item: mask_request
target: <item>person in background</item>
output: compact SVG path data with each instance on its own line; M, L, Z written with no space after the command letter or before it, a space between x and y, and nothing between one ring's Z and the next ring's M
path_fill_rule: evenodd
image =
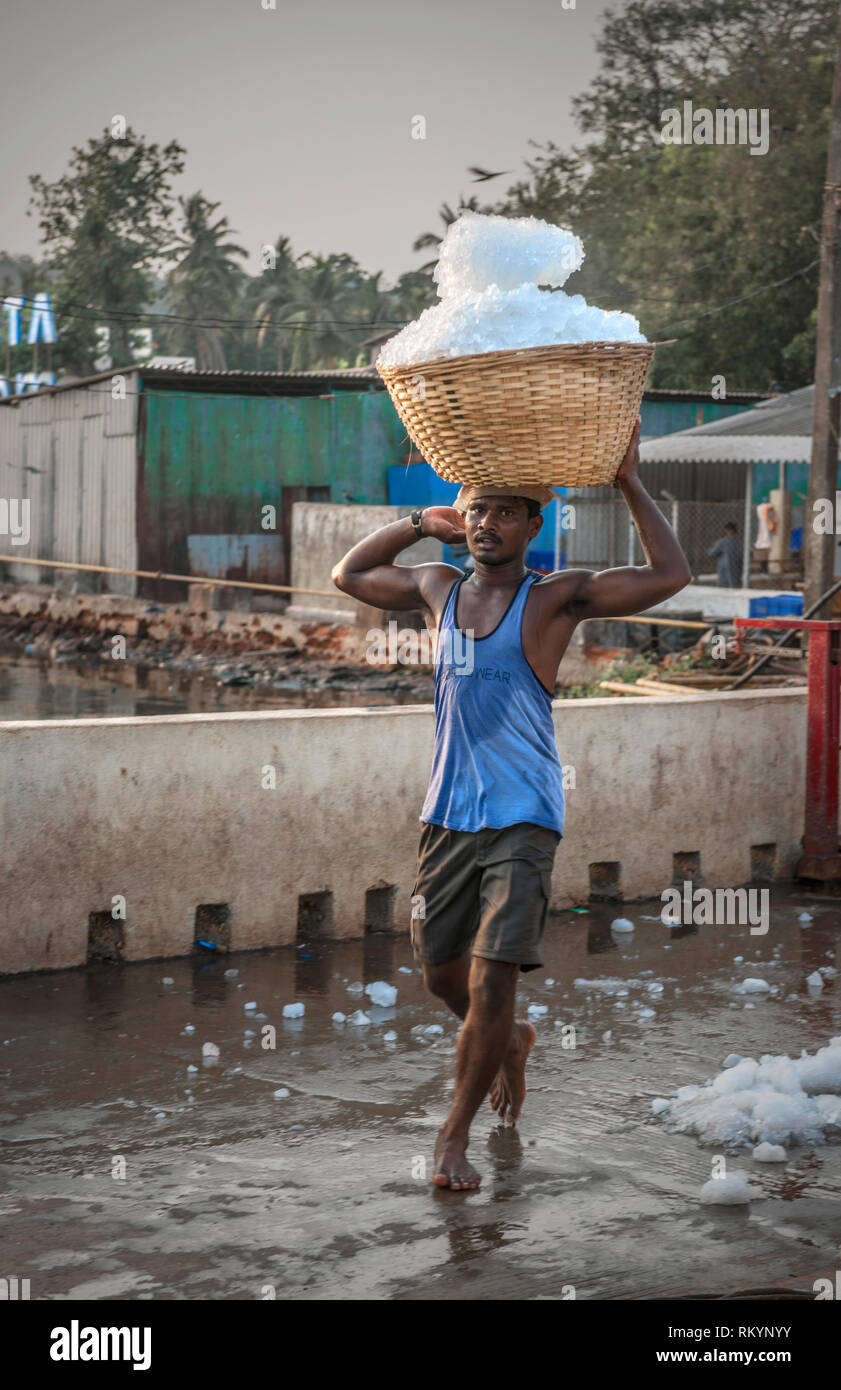
M724 527L719 538L707 552L709 556L717 558L717 584L722 587L740 587L741 548L736 525L732 522L727 522Z

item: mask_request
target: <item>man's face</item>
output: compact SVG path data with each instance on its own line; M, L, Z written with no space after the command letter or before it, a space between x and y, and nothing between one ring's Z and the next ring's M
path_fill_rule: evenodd
M479 560L486 566L500 565L522 556L530 542L540 531L543 519L541 515L529 518L526 502L520 498L489 493L475 498L470 503L464 515L468 550L475 560Z

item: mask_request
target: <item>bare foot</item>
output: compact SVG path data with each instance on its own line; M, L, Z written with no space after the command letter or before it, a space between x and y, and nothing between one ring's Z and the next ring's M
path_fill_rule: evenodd
M528 1057L537 1037L536 1030L532 1024L519 1022L514 1025L512 1041L489 1093L490 1104L504 1123L514 1124L519 1117L526 1094L525 1070Z
M442 1129L439 1133L435 1148L435 1170L431 1182L440 1187L448 1187L454 1190L479 1188L481 1177L466 1159L466 1143L452 1137L448 1138Z

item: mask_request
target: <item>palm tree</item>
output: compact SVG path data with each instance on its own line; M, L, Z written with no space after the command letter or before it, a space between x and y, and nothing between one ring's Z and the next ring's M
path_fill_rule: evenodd
M169 335L178 351L193 350L200 370L226 370L226 362L223 341L226 330L224 321L214 325L213 321L234 317L233 310L245 274L235 260L248 255L244 248L226 239L233 234L226 217L211 221L220 204L210 202L199 192L186 199L179 199L183 215L183 233L180 241L171 248L171 252L181 253L181 258L169 275L167 284L169 312L191 322L172 326Z

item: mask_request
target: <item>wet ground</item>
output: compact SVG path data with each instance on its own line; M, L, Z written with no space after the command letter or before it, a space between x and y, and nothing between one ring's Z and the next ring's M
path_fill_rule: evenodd
M218 670L195 674L160 668L79 660L57 662L24 656L16 649L0 645L0 720L86 718L224 712L293 708L370 707L432 700L431 676L417 670L382 671L371 667L351 668L334 663L324 667L311 660L292 661L280 654L251 662L235 657L218 660Z
M545 942L546 969L522 977L519 1005L547 1004L529 1066L529 1092L519 1128L503 1129L488 1106L473 1123L470 1157L484 1177L479 1193L438 1192L423 1174L451 1093L457 1021L425 993L405 936L319 944L270 952L99 968L0 980L2 1220L5 1269L30 1279L32 1299L261 1299L270 1285L279 1299L558 1299L571 1284L580 1300L732 1296L751 1288L805 1293L838 1268L841 1239L841 1142L790 1150L786 1165L761 1165L744 1150L727 1162L752 1173L763 1194L748 1207L704 1207L698 1199L716 1153L689 1136L670 1134L650 1112L650 1099L715 1075L727 1053L813 1052L841 1032L838 978L810 998L805 977L837 957L841 943L841 905L773 886L771 931L752 938L744 927L669 930L644 918L660 905L624 905L636 926L634 937L611 937L609 905L551 915ZM588 997L571 982L608 976L665 984L651 1017L638 1017L639 988L624 999ZM399 987L395 1008L369 1010L368 1026L336 1025L330 1016L369 1004L347 985L380 980ZM759 973L779 988L775 998L733 995L734 982ZM294 1000L306 1004L304 1018L284 1021L281 1008ZM558 1022L576 1024L578 1046L569 1050ZM276 1028L276 1050L260 1046L264 1027ZM219 1046L218 1061L202 1062L205 1042ZM805 927L796 918L805 908L815 919ZM441 1035L416 1031L438 1023Z

